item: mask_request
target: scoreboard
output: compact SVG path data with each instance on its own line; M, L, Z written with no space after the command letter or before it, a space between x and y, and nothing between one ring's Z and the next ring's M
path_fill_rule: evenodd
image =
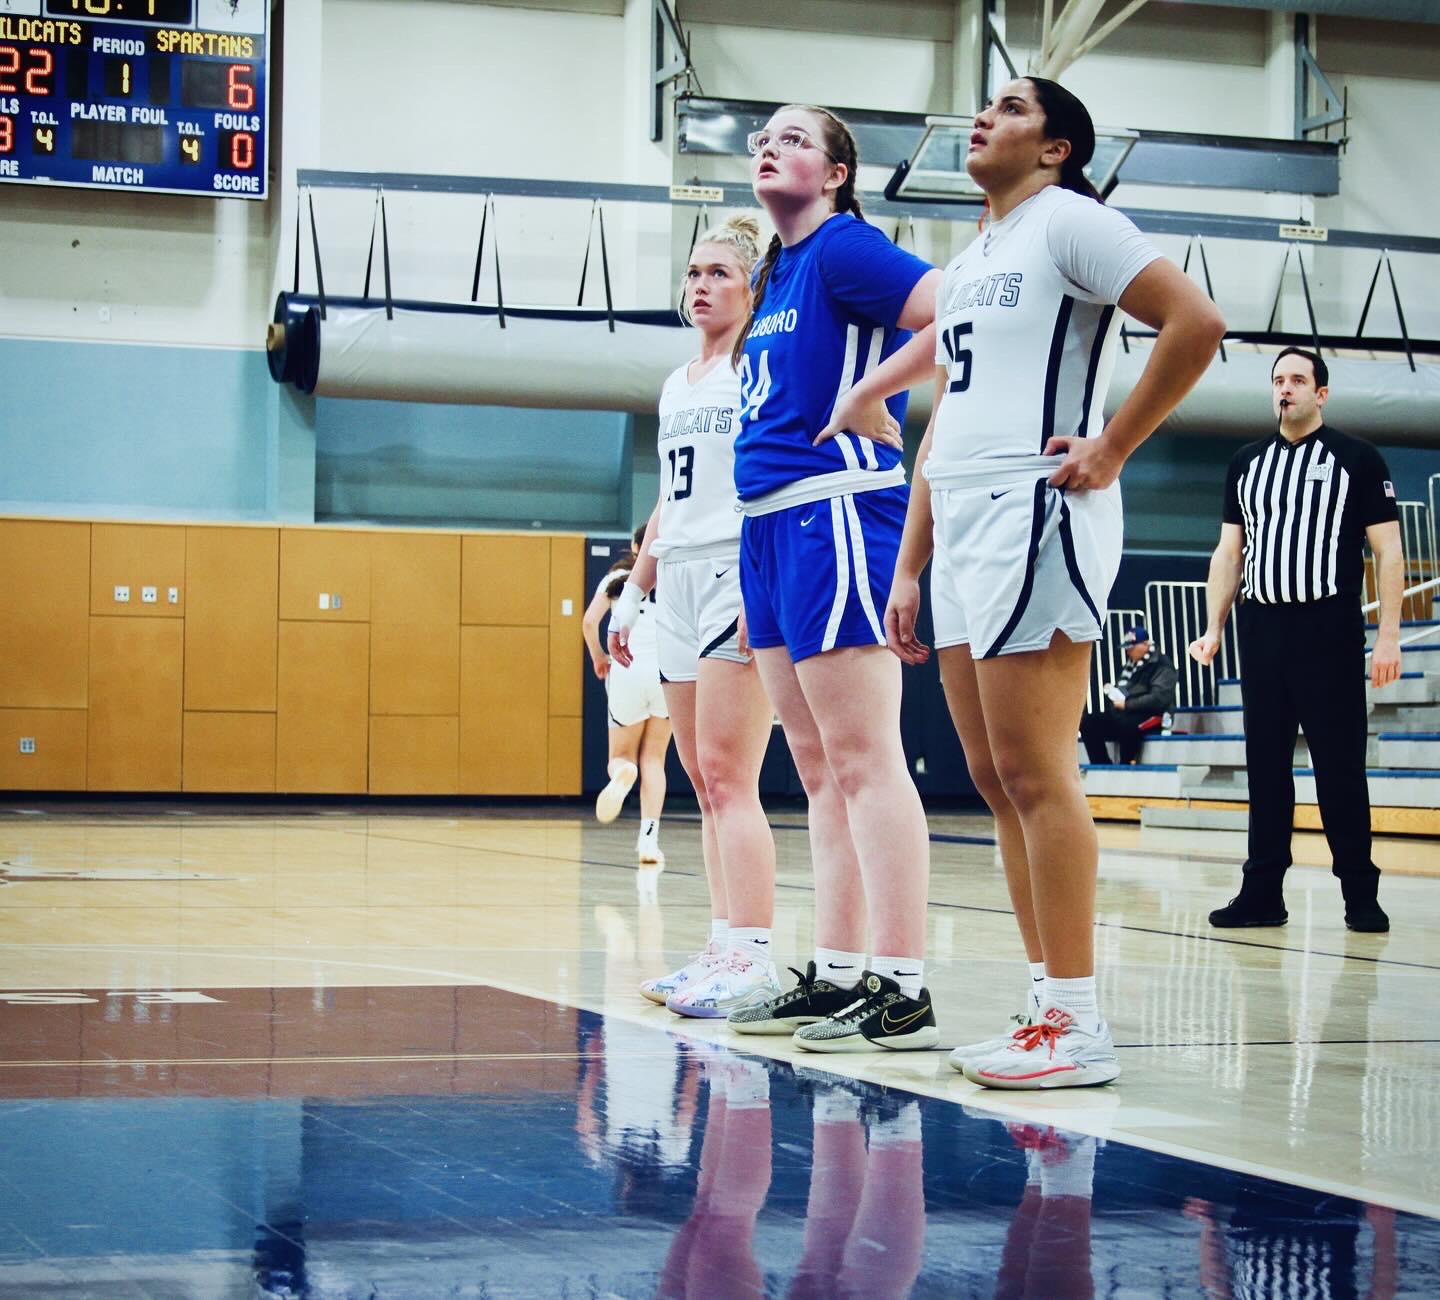
M0 182L93 187L260 199L267 194L269 0L0 0Z

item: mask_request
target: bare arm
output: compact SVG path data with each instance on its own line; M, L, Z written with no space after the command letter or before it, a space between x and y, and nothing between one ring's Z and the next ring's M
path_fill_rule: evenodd
M596 677L602 680L608 675L609 661L599 639L598 629L609 607L609 601L602 586L595 594L582 616L582 633Z
M656 537L660 512L660 503L658 499L643 533L641 548L626 584L636 586L643 593L648 594L655 584L657 563L651 553L651 547ZM626 668L634 661L628 647L631 625L619 622L613 613L606 642L610 657ZM621 613L623 602L617 602L616 611Z
M1045 449L1046 455L1063 454L1066 461L1050 476L1050 484L1074 490L1105 487L1114 481L1127 458L1173 410L1206 370L1225 331L1225 321L1211 300L1168 259L1155 260L1135 277L1119 300L1121 309L1158 331L1156 342L1139 380L1106 426L1103 438L1093 440L1068 436L1051 438Z
M845 430L898 448L903 444L899 426L884 408L884 399L920 384L932 373L934 366L936 297L943 273L933 268L919 280L908 297L897 322L900 328L917 331L907 343L851 389L837 402L829 422L813 441L817 444Z
M931 450L936 419L949 377L943 367L934 367L935 391L931 418L919 448L911 483L904 527L885 615L887 645L906 664L922 664L928 659L931 650L915 637L915 622L920 603L919 578L933 551L933 516L930 487L922 472Z
M1220 540L1211 558L1206 589L1208 622L1206 632L1189 645L1191 658L1204 666L1212 663L1220 647L1222 634L1239 588L1243 567L1243 532L1240 524L1222 523Z
M1404 585L1404 566L1401 536L1398 522L1391 521L1366 527L1366 536L1376 559L1376 575L1380 606L1377 637L1371 656L1370 675L1372 686L1381 687L1397 679L1401 672L1399 634Z

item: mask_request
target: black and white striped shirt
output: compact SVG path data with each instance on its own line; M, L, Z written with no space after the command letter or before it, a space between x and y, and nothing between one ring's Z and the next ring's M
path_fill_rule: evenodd
M1292 444L1279 433L1241 449L1231 461L1227 475L1224 521L1244 527L1243 596L1263 604L1306 603L1337 596L1358 596L1362 588L1364 534L1367 527L1399 518L1388 467L1377 448L1324 425Z

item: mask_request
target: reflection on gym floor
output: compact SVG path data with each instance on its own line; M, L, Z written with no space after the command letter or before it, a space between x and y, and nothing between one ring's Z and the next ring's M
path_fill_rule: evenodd
M591 1295L683 1297L959 1295L1036 1300L1107 1295L1390 1297L1440 1292L1440 1223L892 1088L482 986L454 988L218 989L178 1001L75 992L65 1001L9 1003L0 1123L0 1178L7 1190L0 1230L0 1288L10 1295L239 1295L251 1284L274 1296ZM13 1036L20 1006L31 1032Z

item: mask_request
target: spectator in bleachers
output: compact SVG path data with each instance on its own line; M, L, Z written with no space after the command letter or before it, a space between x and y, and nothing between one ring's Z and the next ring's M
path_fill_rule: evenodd
M1175 707L1177 675L1176 668L1151 640L1147 629L1140 623L1127 630L1122 639L1126 661L1117 682L1102 688L1106 701L1102 712L1088 714L1082 719L1080 733L1092 765L1111 763L1106 742L1115 741L1120 764L1134 764L1137 760L1146 734L1160 729L1164 715Z

